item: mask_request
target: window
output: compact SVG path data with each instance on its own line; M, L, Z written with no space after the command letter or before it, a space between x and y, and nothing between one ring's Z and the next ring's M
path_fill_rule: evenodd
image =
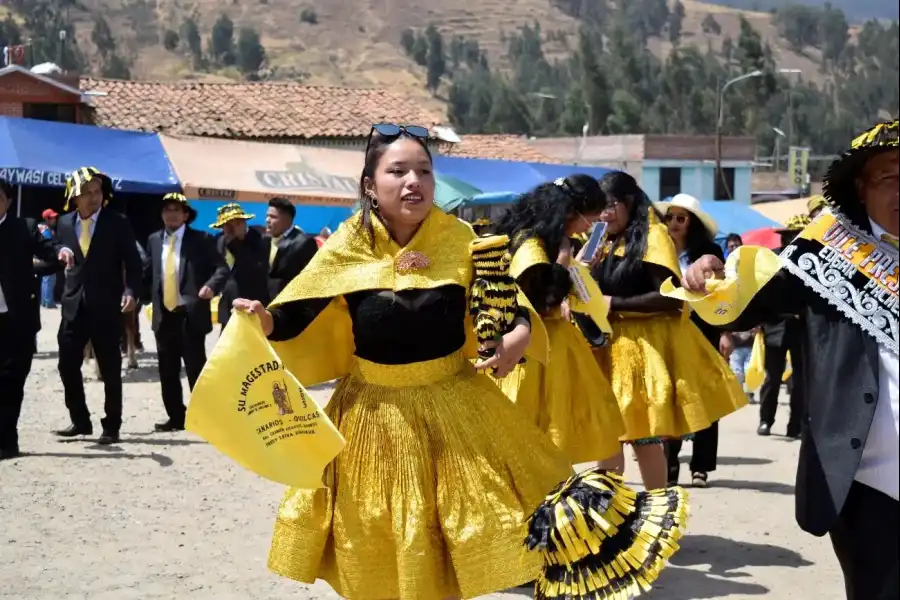
M730 200L734 199L735 187L735 169L732 167L723 167L721 177L714 170L715 180L715 200Z
M76 123L76 104L41 103L23 104L23 117L32 119L61 122Z
M659 198L662 200L669 198L681 192L681 177L682 173L681 168L660 168L659 191Z

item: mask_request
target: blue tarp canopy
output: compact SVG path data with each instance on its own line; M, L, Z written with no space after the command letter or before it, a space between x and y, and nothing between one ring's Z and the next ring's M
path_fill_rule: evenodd
M584 173L598 178L611 170L602 168L567 165L519 162L489 159L480 159L435 155L434 160L435 169L437 173L461 180L487 193L510 193L518 194L526 192L543 183L573 174Z
M162 194L179 190L180 186L158 136L154 133L132 132L99 127L10 117L0 117L0 177L14 185L52 187L64 187L67 175L79 167L94 166L112 178L115 191L135 193Z
M710 201L701 201L702 208L715 219L718 225L720 236L725 236L732 232L740 234L757 229L769 227L782 227L779 223L767 218L747 205L733 201Z

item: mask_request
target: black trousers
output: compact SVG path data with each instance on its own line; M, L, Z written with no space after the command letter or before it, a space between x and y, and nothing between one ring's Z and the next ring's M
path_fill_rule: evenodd
M158 330L155 332L158 357L158 364L163 402L169 419L178 425L183 425L186 411L183 399L183 393L181 381L181 367L183 361L190 390L193 389L206 361L205 334L194 331L187 326L188 321L184 312L169 312L163 308Z
M18 437L17 426L24 397L24 388L27 377L30 371L35 350L35 341L33 333L22 333L18 327L13 327L13 318L5 314L0 314L0 366L0 450L18 450Z
M66 406L69 411L72 424L81 427L91 427L90 414L87 406L81 370L83 364L85 346L91 342L103 382L105 394L105 418L101 420L103 431L110 433L119 433L122 421L122 402L123 394L121 374L121 358L119 342L122 334L122 322L118 312L112 315L97 315L83 308L74 320L61 322L58 335L59 351L58 367L64 388Z
M695 433L692 443L693 449L690 464L691 473L700 472L708 473L716 470L719 432L719 424L717 420L709 427ZM666 445L666 452L668 467L668 481L673 482L677 481L680 471L679 454L683 444L683 439L669 440Z
M801 353L799 340L793 340L794 336L785 335L785 343L777 346L766 344L765 349L765 367L766 377L760 391L760 422L770 426L774 425L782 379L786 366L786 354L790 351L792 359L792 384L790 392L790 412L787 428L788 434L800 434L804 402L804 389L802 371Z
M830 533L833 546L843 572L848 600L897 600L900 596L900 559L898 553L900 502L868 486L854 482L836 525Z

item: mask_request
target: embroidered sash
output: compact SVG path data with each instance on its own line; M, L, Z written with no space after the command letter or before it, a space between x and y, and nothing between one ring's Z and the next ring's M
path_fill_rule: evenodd
M898 250L858 228L841 215L826 212L820 214L780 255L782 265L802 282L843 313L879 343L885 345L893 354L898 355L898 319L900 272L898 265Z

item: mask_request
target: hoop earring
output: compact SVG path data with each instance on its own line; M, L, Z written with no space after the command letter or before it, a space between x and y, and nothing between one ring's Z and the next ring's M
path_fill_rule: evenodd
M365 193L370 202L372 209L378 211L378 202L377 197L374 192L370 190Z

